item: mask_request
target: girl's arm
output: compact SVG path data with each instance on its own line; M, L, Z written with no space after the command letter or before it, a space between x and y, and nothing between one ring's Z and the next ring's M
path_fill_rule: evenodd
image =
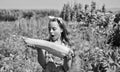
M45 51L44 51L40 48L35 47L37 46L31 46L27 45L30 47L37 50L38 56L38 61L40 65L41 65L44 70L45 68L46 62L45 55Z
M46 62L45 58L45 54L42 49L35 46L36 45L31 45L27 44L27 40L26 42L27 38L25 37L23 37L23 39L27 46L37 50L38 54L38 60L39 64L43 67L41 68L45 68Z
M46 63L45 54L43 52L43 50L39 48L37 48L38 56L38 61L40 65L41 65L44 70L45 68Z
M63 68L64 66L65 71L67 71L71 68L72 64L72 59L74 55L73 51L71 50L68 56L65 56L64 59Z
M66 57L64 57L64 62L63 66L65 71L68 71L71 67L72 63L72 59L73 58L69 59Z

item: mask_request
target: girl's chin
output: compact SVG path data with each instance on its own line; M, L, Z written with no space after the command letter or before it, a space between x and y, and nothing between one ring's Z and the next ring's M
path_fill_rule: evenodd
M55 38L51 38L51 39L53 42L58 40Z

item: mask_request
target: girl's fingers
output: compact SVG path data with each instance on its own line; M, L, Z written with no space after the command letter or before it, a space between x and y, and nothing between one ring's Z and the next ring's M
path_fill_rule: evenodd
M67 60L73 59L71 58L75 55L74 54L73 50L70 50L68 54L69 55L64 56L67 57Z
M74 54L73 50L70 50L69 53L70 56L74 56Z

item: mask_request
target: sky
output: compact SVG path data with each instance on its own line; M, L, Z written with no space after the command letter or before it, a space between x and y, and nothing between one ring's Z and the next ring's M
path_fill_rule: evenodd
M88 4L90 5L91 2L94 1L97 3L97 8L101 8L101 7L104 3L106 6L106 8L120 8L120 0L0 0L0 9L56 9L61 10L64 4L68 3L73 4L75 3L73 2L80 3L83 5Z

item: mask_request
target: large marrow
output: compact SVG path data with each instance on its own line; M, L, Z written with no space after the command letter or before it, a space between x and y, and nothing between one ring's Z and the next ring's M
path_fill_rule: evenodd
M43 49L54 55L59 57L62 58L67 55L68 55L71 50L71 49L65 46L58 44L53 43L48 41L37 39L27 38L25 41L28 43L26 44L34 45L39 48Z

